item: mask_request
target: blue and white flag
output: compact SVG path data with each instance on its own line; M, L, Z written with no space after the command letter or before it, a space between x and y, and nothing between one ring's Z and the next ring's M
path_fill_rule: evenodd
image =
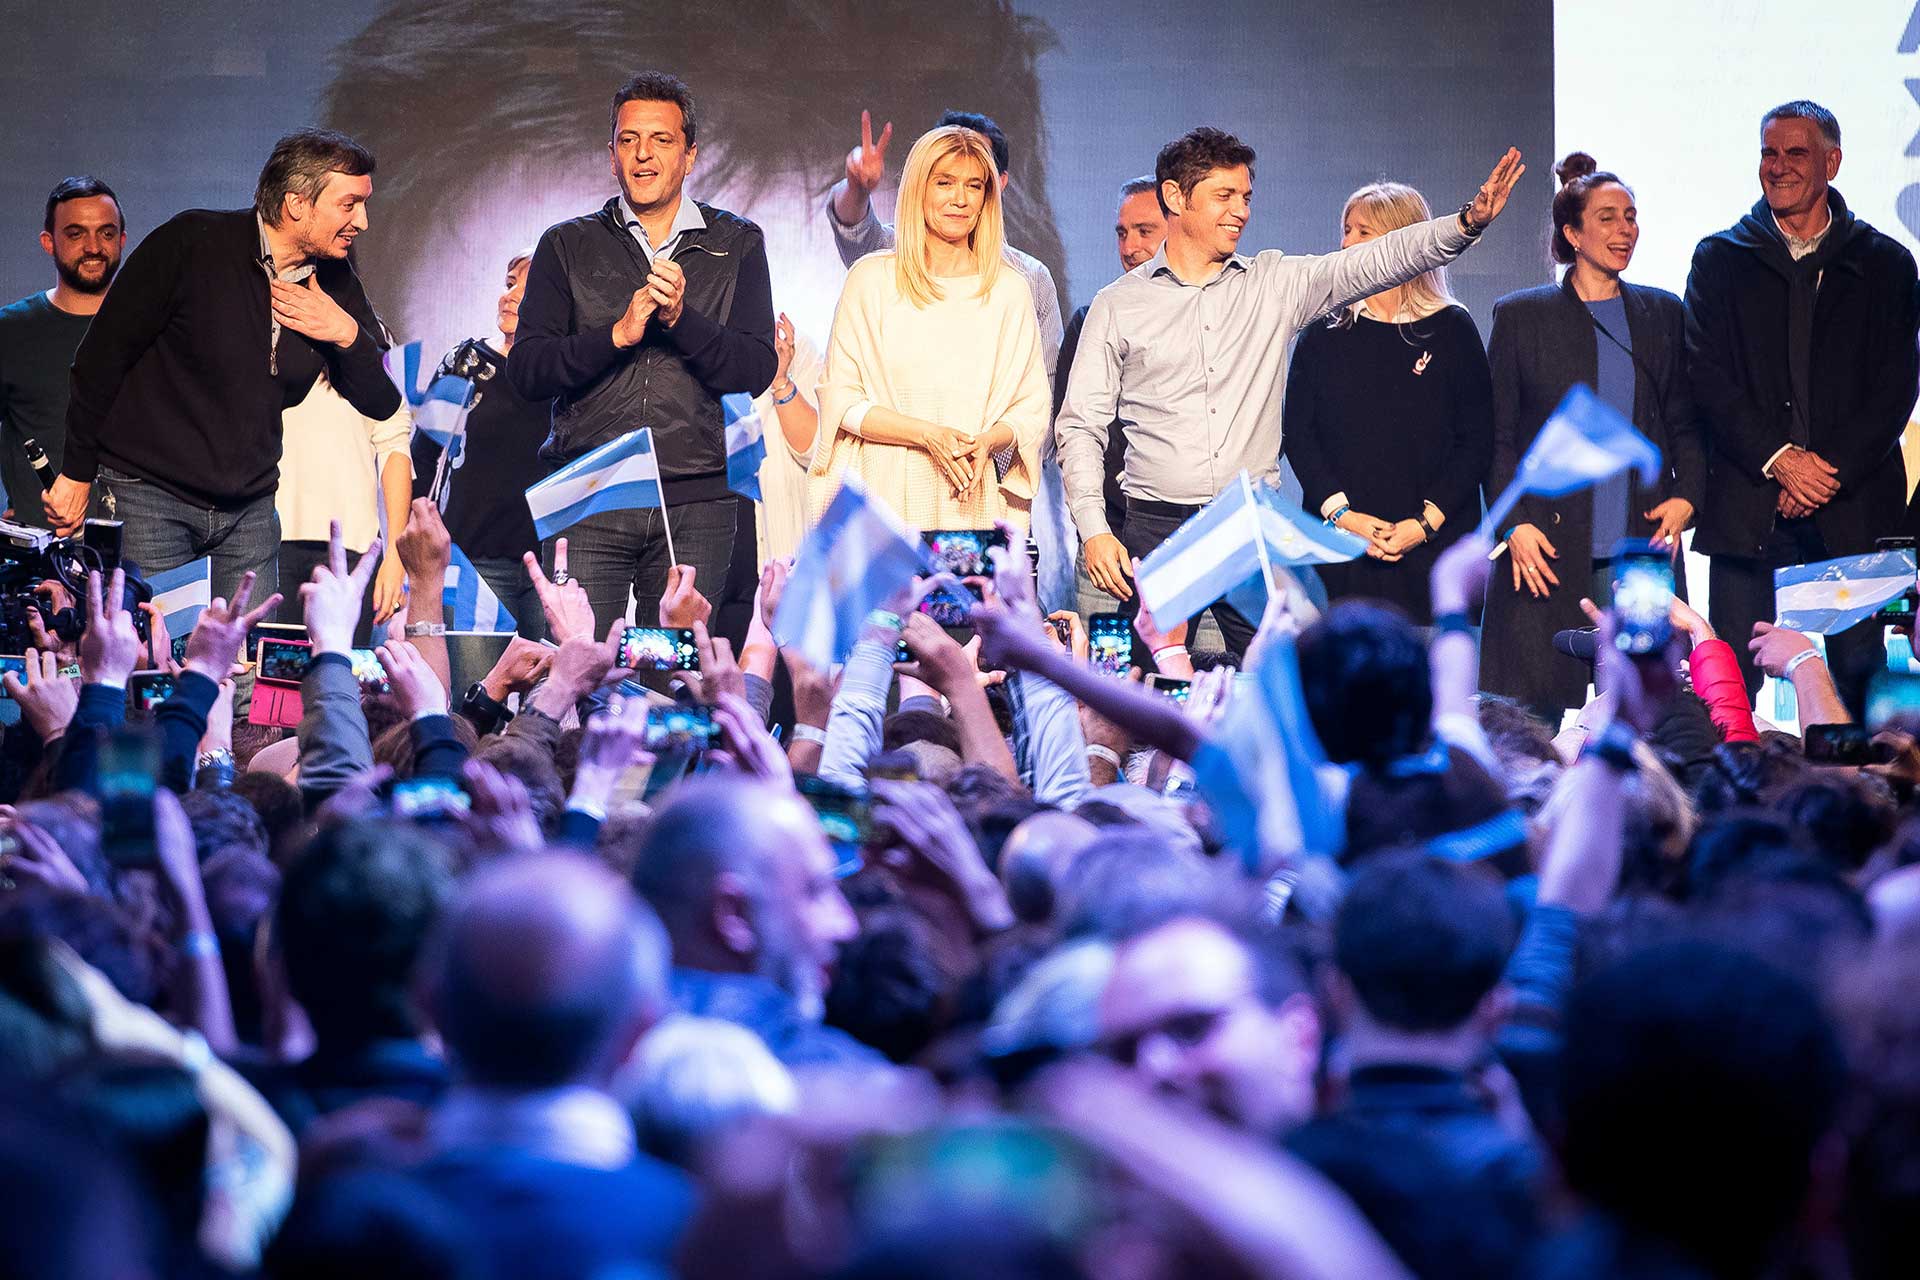
M1489 510L1487 527L1498 527L1521 497L1531 493L1560 497L1616 475L1630 467L1638 471L1642 484L1651 485L1661 473L1661 450L1636 430L1629 420L1607 404L1583 383L1570 389L1541 428L1518 467L1514 479Z
M421 385L422 344L417 340L388 350L383 357L384 366L406 404L417 407L425 399L427 388Z
M1916 587L1916 553L1911 550L1892 550L1781 568L1774 571L1776 626L1812 634L1833 635L1865 620L1887 603Z
M1249 874L1264 875L1279 859L1300 854L1333 855L1343 843L1343 816L1327 799L1318 775L1327 761L1306 709L1293 636L1284 633L1265 637L1253 680L1236 683L1235 691L1214 732L1193 759L1196 788L1214 814L1227 844L1238 851Z
M473 382L469 379L447 375L435 380L413 408L412 417L414 429L443 447L464 439L467 416L473 399Z
M725 426L727 458L727 483L730 491L757 502L762 500L759 472L767 454L762 423L750 397L743 393L733 393L721 397Z
M1167 625L1189 618L1223 597L1257 623L1276 570L1283 566L1344 562L1364 553L1367 541L1308 515L1269 485L1256 484L1245 472L1206 507L1185 522L1142 562L1138 585L1142 598L1156 619Z
M614 510L657 509L663 505L659 469L650 428L637 428L598 447L526 490L525 496L539 537L544 541L588 516Z
M517 631L516 621L460 548L456 545L451 548L451 559L446 574L443 590L443 609L448 630L497 633Z
M164 618L169 635L179 637L189 633L211 600L211 577L210 558L203 558L173 569L148 575L147 580L153 591L152 601Z
M914 576L930 572L922 545L906 531L880 501L870 498L850 474L819 522L806 536L784 591L772 630L779 645L797 649L811 664L823 671L849 655L869 614L910 585Z

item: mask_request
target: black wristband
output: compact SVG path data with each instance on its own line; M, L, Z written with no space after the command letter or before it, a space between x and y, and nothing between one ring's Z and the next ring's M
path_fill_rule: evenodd
M1593 757L1619 773L1631 773L1637 769L1632 751L1639 738L1629 726L1618 720L1611 720L1599 734L1589 736L1580 753L1580 759Z
M1474 201L1470 200L1460 207L1458 214L1463 233L1471 239L1477 239L1485 229L1484 225L1476 223L1471 217Z
M1435 637L1452 632L1471 635L1473 631L1473 624L1468 614L1463 611L1450 611L1435 614L1433 618L1432 631Z
M477 732L484 737L514 719L512 712L503 704L495 700L487 693L483 682L475 682L467 690L460 706L461 714L473 724Z

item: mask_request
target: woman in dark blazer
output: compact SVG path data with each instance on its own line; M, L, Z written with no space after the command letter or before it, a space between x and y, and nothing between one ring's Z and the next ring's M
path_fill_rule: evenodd
M1621 280L1638 239L1633 193L1616 175L1597 171L1592 157L1574 152L1556 168L1563 183L1553 202L1552 258L1569 268L1560 282L1510 294L1495 303L1489 348L1494 402L1493 466L1486 492L1496 496L1505 489L1544 422L1571 386L1584 383L1624 414L1662 451L1662 473L1651 487L1632 475L1563 497L1527 496L1496 533L1507 541L1507 563L1496 570L1487 599L1482 684L1489 691L1515 697L1557 726L1562 710L1580 705L1591 673L1585 665L1552 649L1554 632L1587 625L1577 601L1587 594L1604 601L1612 546L1621 537L1648 538L1671 548L1678 564L1681 532L1691 525L1704 497L1703 442L1686 376L1682 304L1675 294Z

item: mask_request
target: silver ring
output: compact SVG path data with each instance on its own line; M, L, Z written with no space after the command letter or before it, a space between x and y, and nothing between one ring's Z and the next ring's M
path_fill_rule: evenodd
M570 575L563 571L555 573L551 580L554 586L563 585L567 583L571 580Z

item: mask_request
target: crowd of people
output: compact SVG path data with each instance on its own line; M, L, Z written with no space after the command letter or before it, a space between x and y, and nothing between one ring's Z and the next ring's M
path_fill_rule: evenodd
M0 1130L6 1273L26 1276L793 1277L1896 1277L1919 1255L1920 702L1866 716L1879 623L1815 641L1771 622L1770 568L1865 549L1904 525L1897 442L1920 376L1913 259L1839 199L1839 124L1814 103L1787 103L1762 121L1761 204L1698 251L1686 299L1624 281L1638 232L1632 188L1582 155L1561 163L1551 243L1563 280L1501 300L1485 347L1444 272L1499 216L1524 169L1510 151L1470 202L1437 218L1409 186L1372 183L1342 209L1338 253L1242 256L1255 154L1226 132L1196 128L1121 188L1114 233L1125 273L1064 324L1047 267L1004 243L1007 141L986 117L954 111L910 148L892 227L872 213L892 126L864 129L824 210L851 268L830 339L818 349L775 308L760 229L683 193L699 152L693 96L673 77L646 72L615 93L607 146L618 194L508 261L494 327L441 362L475 384L462 466L407 430L387 333L348 259L373 194L373 154L342 135L304 130L274 149L253 210L179 214L119 264L126 219L105 183L69 179L46 207L56 288L0 313L0 407L13 516L70 535L92 514L121 521L123 558L149 573L208 556L212 598L179 646L121 568L40 586L0 756ZM1217 642L1138 599L1139 562L1244 472L1266 479L1286 458L1313 512L1367 544L1311 593L1276 579L1261 617L1213 604ZM843 662L826 670L774 632L804 531L848 476L918 529L998 529L987 575L920 578L871 616ZM1660 475L1522 503L1503 528L1475 528L1565 390L1586 382L1662 449ZM520 491L643 421L654 428L664 505L593 514L542 544ZM1669 550L1690 527L1713 559L1710 618L1674 597L1664 646L1629 657L1604 591L1622 537ZM455 686L446 589L469 566L511 607L519 630L471 688ZM262 626L277 617L309 644L295 731L246 713ZM768 450L758 504L729 485L722 398L755 396ZM1760 673L1793 686L1801 725L1861 750L1815 756L1752 710ZM1138 665L1119 678L1088 662L1093 614L1125 612ZM628 620L690 634L697 660L637 673ZM1592 625L1592 665L1552 652L1553 631ZM972 600L957 627L916 608L934 590ZM13 461L25 437L50 454L49 486Z

